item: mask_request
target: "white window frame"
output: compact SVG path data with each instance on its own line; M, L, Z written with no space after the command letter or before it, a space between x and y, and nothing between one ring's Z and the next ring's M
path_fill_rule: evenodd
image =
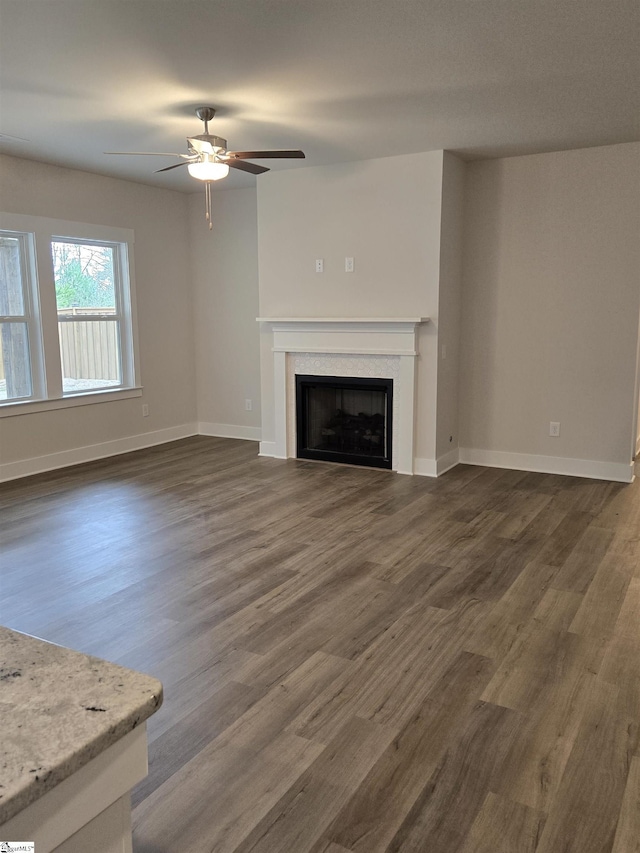
M1 229L3 235L17 239L19 244L23 310L23 315L0 315L0 323L25 323L27 328L29 361L30 365L31 395L27 397L12 398L8 401L0 401L5 402L18 403L30 402L39 397L43 386L43 369L40 326L39 302L37 288L34 287L35 273L35 263L34 242L30 233L5 229Z
M126 244L92 239L69 238L65 236L55 235L51 241L76 246L82 245L107 247L113 251L113 274L114 278L115 314L101 314L98 310L93 314L84 314L79 317L58 314L58 323L88 323L106 321L117 324L118 334L118 352L119 372L121 380L115 388L131 387L133 383L133 362L129 346L131 338L128 325L128 319L130 315L130 302L127 298L129 289L128 276L127 249ZM97 390L96 388L80 392L63 392L65 397L81 393L91 393Z
M0 401L0 418L15 415L124 399L143 395L140 374L133 257L134 231L127 229L17 214L0 213L0 230L24 237L26 263L25 270L28 305L30 312L29 336L32 373L32 397ZM83 243L104 244L117 247L114 256L114 275L116 287L116 316L119 320L120 334L121 384L110 388L89 389L71 393L63 393L57 309L51 243L56 240Z

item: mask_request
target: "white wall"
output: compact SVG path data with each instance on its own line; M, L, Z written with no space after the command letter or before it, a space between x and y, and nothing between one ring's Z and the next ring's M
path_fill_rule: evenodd
M423 327L420 337L420 358L417 374L417 415L416 454L432 460L435 454L436 416L438 295L440 258L440 230L443 152L438 151L334 166L297 169L269 173L258 180L258 224L260 315L264 317L433 317L433 322ZM261 357L262 373L263 441L274 440L272 358L269 335L263 331ZM346 256L355 258L355 273L344 273L344 261ZM315 273L315 258L324 258L324 274Z
M256 189L250 188L213 193L213 230L209 231L204 218L204 192L189 196L189 221L195 334L198 417L201 433L260 439L261 418L260 403L260 375L258 313L258 275ZM245 410L246 399L252 400L252 411Z
M628 466L633 443L634 395L640 292L640 190L638 182L640 143L471 163L467 166L461 376L460 386L462 446L495 454L514 453L540 457L559 457ZM561 438L549 438L549 421L561 421Z
M4 418L0 420L0 463L5 464L53 454L60 460L74 461L85 457L65 457L65 453L87 446L116 442L111 447L139 446L189 430L196 421L195 376L187 222L187 197L179 193L2 155L0 159L0 207L7 212L25 214L133 229L135 233L134 259L143 397ZM150 416L142 419L141 402L149 403Z

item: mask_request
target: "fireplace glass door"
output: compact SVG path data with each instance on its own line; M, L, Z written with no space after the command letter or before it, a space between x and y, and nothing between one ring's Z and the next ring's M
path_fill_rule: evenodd
M385 468L391 468L392 406L393 380L296 375L297 451L298 458L315 459Z

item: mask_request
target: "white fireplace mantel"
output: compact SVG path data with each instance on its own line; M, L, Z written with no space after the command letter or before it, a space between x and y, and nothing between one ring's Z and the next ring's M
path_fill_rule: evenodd
M296 352L350 353L362 355L367 354L416 355L415 333L419 324L428 322L428 318L257 318L259 322L270 325L274 336L273 351Z
M314 359L315 372L330 375L348 376L364 370L368 376L381 371L394 379L394 431L392 469L401 473L413 474L414 468L415 359L418 355L417 332L419 325L428 322L427 318L281 318L263 317L256 320L268 327L273 336L272 344L274 380L274 414L275 440L268 451L265 443L260 452L280 459L295 456L293 438L295 424L292 419L294 389L295 362L306 357Z
M259 322L288 325L295 324L314 325L321 324L343 324L347 323L360 324L372 324L376 326L394 324L412 324L414 325L427 322L429 318L358 318L347 317L313 318L277 318L264 317L256 319Z

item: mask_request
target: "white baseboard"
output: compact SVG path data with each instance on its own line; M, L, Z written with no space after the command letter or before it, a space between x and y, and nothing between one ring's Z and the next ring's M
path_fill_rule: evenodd
M459 462L468 464L517 470L582 477L586 478L629 483L634 479L633 464L606 462L569 458L465 448L459 448Z
M182 425L101 443L9 463L0 464L0 482L6 481L82 463L92 461L141 449L188 437L197 434L197 424Z
M261 429L258 427L252 427L224 424L200 422L198 425L198 434L208 436L239 439L245 440L260 441L261 437Z
M459 448L456 447L447 453L437 458L436 462L437 476L440 476L460 463L460 457Z
M178 426L14 462L0 464L0 482L2 482L150 447L199 434L248 440L259 441L259 455L276 458L276 443L272 441L261 441L259 428L209 423L197 423ZM436 459L416 458L414 464L414 474L421 476L438 477L459 463L518 470L565 475L627 483L634 482L634 466L632 462L628 464L464 448L458 448Z
M458 448L456 448L435 459L421 458L417 457L414 461L414 474L419 476L438 477L457 465L460 461Z
M259 456L271 457L276 458L276 445L275 441L262 441L261 439L259 447Z
M414 475L432 477L437 477L437 461L434 459L416 457L414 460Z

